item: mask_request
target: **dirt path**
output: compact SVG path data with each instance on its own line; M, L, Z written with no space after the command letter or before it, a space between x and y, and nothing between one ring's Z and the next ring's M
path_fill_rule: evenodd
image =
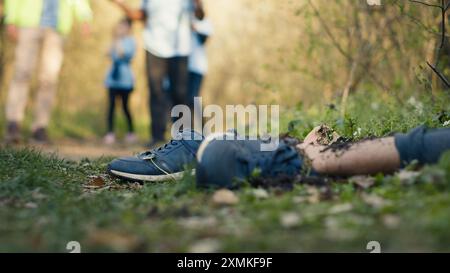
M57 154L58 157L72 160L80 160L84 158L94 159L102 157L111 157L132 156L146 149L141 145L127 146L118 144L113 146L107 146L102 143L98 141L83 141L65 140L63 141L58 141L51 145L27 145L27 147L31 147L33 148L49 154Z

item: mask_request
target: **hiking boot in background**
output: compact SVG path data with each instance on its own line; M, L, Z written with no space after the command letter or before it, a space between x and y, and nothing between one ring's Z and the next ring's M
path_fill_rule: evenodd
M32 134L32 142L36 143L37 144L50 144L50 141L47 132L46 128L42 128L41 126L41 128L37 128Z
M21 141L21 136L20 127L18 123L16 122L8 122L5 135L5 140L6 144L19 144Z

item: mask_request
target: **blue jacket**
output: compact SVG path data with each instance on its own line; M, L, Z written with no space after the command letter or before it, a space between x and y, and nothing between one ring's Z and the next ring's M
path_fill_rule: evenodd
M135 40L131 36L123 38L119 42L121 47L123 51L123 55L119 56L118 52L114 49L111 50L109 55L112 61L112 66L109 70L106 76L105 82L105 86L109 89L126 89L132 90L134 87L134 78L133 73L131 67L131 62L135 54L136 48Z

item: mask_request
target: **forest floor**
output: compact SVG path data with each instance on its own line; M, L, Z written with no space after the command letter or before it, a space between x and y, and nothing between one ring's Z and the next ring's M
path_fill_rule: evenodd
M195 186L195 178L189 174L180 181L170 181L159 183L126 183L108 176L104 171L112 157L132 154L142 148L100 148L95 144L88 146L76 142L61 141L58 149L0 148L0 248L0 252L12 251L25 252L68 252L66 246L69 241L79 241L82 252L119 251L171 252L262 251L287 252L305 252L336 251L369 252L366 248L369 241L379 241L382 251L450 251L450 154L446 154L437 165L417 169L413 165L392 175L363 176L346 178L324 178L319 185L293 182L288 185L272 185L268 187L254 187L248 184L234 191L199 190ZM449 126L450 112L448 100L432 105L425 101L400 108L394 104L383 104L381 109L365 97L363 102L370 101L370 106L358 100L349 106L349 114L342 120L333 108L317 113L303 110L301 106L283 115L283 125L290 134L301 138L319 122L327 123L344 136L357 140L365 137L389 135L393 132L406 131L422 123L436 128Z

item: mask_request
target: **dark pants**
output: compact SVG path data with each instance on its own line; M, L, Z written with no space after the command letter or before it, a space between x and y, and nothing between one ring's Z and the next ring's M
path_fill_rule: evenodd
M450 150L450 128L432 129L428 129L423 126L417 128L406 134L395 134L395 144L400 156L401 162L403 167L416 160L420 164L431 164L436 163L444 152Z
M146 54L146 65L150 97L151 131L152 137L154 141L163 141L170 114L170 107L181 104L185 105L189 105L189 100L187 95L188 73L188 58L186 57L160 58L148 52ZM164 87L164 82L165 78L169 80L170 89L169 94L169 102L167 102Z
M114 130L114 121L115 103L117 98L120 98L122 102L122 108L126 118L129 132L133 132L134 131L132 119L129 109L129 96L132 90L128 89L109 89L109 104L107 120L108 128L108 132L113 132Z
M189 85L188 96L190 100L190 107L192 108L194 104L194 98L199 96L200 94L202 84L203 80L203 75L193 72L189 72Z

